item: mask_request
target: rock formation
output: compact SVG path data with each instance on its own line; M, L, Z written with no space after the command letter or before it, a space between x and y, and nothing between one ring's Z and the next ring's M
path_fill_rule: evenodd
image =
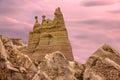
M26 46L28 46L24 43L25 42L21 40L23 39L11 38L7 37L2 35L0 35L1 40L5 43L9 44L15 47L16 48L20 48Z
M120 80L120 54L114 49L108 45L104 44L106 45L104 45L95 52L87 61L85 65L86 69L85 70L84 76L84 80Z
M75 61L69 61L69 64L74 71L74 75L76 79L77 80L83 80L83 77L85 68L84 64L81 64Z
M57 51L58 52L54 52L50 54L48 54L45 56L45 60L41 62L39 66L41 71L47 74L47 77L48 75L51 80L74 80L75 79L73 70L72 69L69 64L68 60L66 58L61 52Z
M75 61L73 61L73 57L71 48L70 43L68 37L67 31L65 27L63 16L59 8L58 7L55 11L54 15L55 15L53 20L47 19L45 19L45 16L42 16L42 21L41 25L38 21L38 17L37 16L35 17L36 21L32 32L30 32L29 38L29 42L27 48L26 46L20 39L10 38L0 35L0 80L120 80L120 54L114 49L110 46L106 44L101 47L89 57L85 64L81 64Z
M57 51L50 54L46 54L46 55L41 62L37 65L35 65L31 59L26 55L17 50L11 43L11 40L9 43L9 39L4 40L6 39L4 38L0 38L0 80L73 80L77 78L74 76L76 72L75 69L76 69L75 66L77 65L74 65L74 67L70 65L68 60L66 58L61 52ZM79 67L78 69L80 69Z
M57 8L54 13L54 18L53 20L47 19L46 18L43 14L42 18L42 22L41 25L38 21L38 17L37 16L35 17L36 21L34 25L33 31L31 32L30 32L29 36L29 40L28 47L29 53L32 53L32 58L33 57L39 60L41 60L46 54L51 53L55 51L59 51L63 53L64 53L64 54L68 60L73 60L73 58L71 46L69 41L68 36L67 30L66 30L63 16L61 11L60 8ZM31 54L27 54L30 55L31 55Z
M37 72L37 69L31 60L28 56L23 54L16 49L15 46L14 47L10 39L6 37L3 37L3 35L0 39L0 80L29 80L33 77L31 76L34 76L35 72Z
M10 39L6 37L2 36L1 38L0 36L0 80L119 80L120 78L120 61L119 63L120 58L120 54L114 49L108 45L104 45L100 48L90 57L89 58L85 64L81 64L77 62L73 61L68 61L65 55L59 51L53 52L49 54L46 54L44 58L38 62L33 62L30 57L22 53L15 47Z
M11 39L13 43L13 45L20 46L25 46L25 44L21 39L11 38Z

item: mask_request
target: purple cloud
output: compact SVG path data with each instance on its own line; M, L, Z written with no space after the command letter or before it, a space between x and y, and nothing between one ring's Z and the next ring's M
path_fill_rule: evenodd
M110 5L114 3L112 0L103 0L105 1L99 0L84 0L82 4L87 7L98 6Z
M108 11L109 13L116 14L120 14L120 10L111 10L113 11Z
M104 20L96 19L92 19L90 20L86 20L80 21L81 24L92 25L93 26L97 26L94 28L98 28L101 29L99 28L106 29L112 29L119 28L120 22L120 21L108 20ZM101 26L101 27L100 28L100 26Z

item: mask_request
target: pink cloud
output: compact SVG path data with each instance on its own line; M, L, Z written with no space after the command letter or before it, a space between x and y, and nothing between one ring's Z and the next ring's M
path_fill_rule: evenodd
M12 18L8 17L5 17L5 20L11 23L15 24L20 23L17 19Z
M113 0L115 1L111 0L103 0L105 1L99 0L82 0L83 5L87 7L96 6L102 6L114 4L117 2L119 1L117 0Z

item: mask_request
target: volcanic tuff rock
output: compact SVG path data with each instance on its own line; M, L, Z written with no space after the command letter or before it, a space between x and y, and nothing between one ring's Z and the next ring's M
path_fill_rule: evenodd
M109 46L109 45L106 44L104 45L95 52L87 61L85 65L86 69L85 70L84 76L84 80L120 80L120 55L116 50Z
M19 48L26 46L26 44L21 40L23 39L11 38L7 37L2 35L0 35L0 37L3 42L11 45L18 49Z
M36 21L32 32L30 32L29 39L28 49L25 48L23 42L19 39L11 39L4 36L0 35L0 80L120 80L120 54L114 49L110 46L106 44L104 45L100 48L90 57L89 58L85 64L80 64L77 62L73 61L69 61L69 60L73 60L73 57L71 48L70 43L68 37L67 31L65 27L63 16L59 8L58 7L55 11L55 15L54 20L46 19L45 20L45 16L42 16L42 24L38 23L38 19L39 18L35 17ZM25 55L20 51L26 52L29 56ZM37 58L38 61L32 61ZM31 58L28 57L30 56Z
M43 72L46 80L82 80L84 69L83 65L80 64L76 62L72 61L68 61L64 55L62 55L64 54L58 51L55 52L51 53L52 54L47 54L44 59L45 60L42 60L38 66L39 68L38 73L37 71L35 78L34 76L34 80L38 80L42 78L41 77L39 74L41 72ZM80 77L77 76L79 75Z
M20 39L12 38L11 39L13 43L13 45L19 46L19 47L27 45Z
M74 80L75 79L74 74L74 70L70 67L69 63L65 57L61 52L57 51L50 54L47 54L45 57L45 58L39 65L41 71L47 74L48 77L49 75L50 80Z
M81 64L75 61L69 61L69 65L71 66L74 71L74 75L77 80L83 80L83 76L85 68L84 64Z
M100 48L89 58L85 64L79 64L78 62L72 61L68 61L64 55L61 52L57 51L50 54L46 54L44 58L38 63L33 63L33 61L26 55L17 50L15 46L12 43L7 37L1 38L0 39L0 80L119 80L120 78L120 64L119 59L120 61L120 55L118 52L108 45L104 45Z
M11 44L9 43L12 43L8 41L6 42L5 43L3 38L2 41L0 37L0 80L72 80L76 79L74 75L75 75L75 69L74 69L76 65L72 64L72 67L71 64L69 62L61 52L57 51L50 54L47 54L43 60L41 60L41 62L36 66L28 56L20 52ZM74 63L73 61L72 63Z
M35 73L37 69L31 60L28 56L23 54L16 49L15 46L13 46L12 42L7 37L5 38L6 37L2 38L4 37L0 38L0 80L30 80Z
M61 11L60 8L57 8L54 13L54 19L52 20L48 19L47 20L43 14L42 18L42 22L41 25L38 21L38 17L37 16L35 17L36 21L34 25L33 31L31 33L30 31L29 37L29 41L28 45L29 53L33 53L32 56L33 57L34 57L39 60L41 60L46 54L51 53L55 51L59 51L63 53L64 53L64 54L68 60L73 60L73 58L71 46L69 41L68 36L67 30L66 30L63 16ZM27 54L30 55L32 54Z

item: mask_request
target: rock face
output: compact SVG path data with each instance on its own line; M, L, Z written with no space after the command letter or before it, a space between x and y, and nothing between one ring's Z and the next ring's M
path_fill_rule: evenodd
M73 75L75 75L76 71L79 72L76 70L76 65L72 65L72 66L70 65L68 60L66 58L61 52L57 51L50 54L47 54L44 59L40 61L40 63L36 66L30 58L26 55L18 51L13 45L9 39L5 38L0 38L0 80L74 80L77 78ZM77 69L81 69L79 68L77 68ZM82 73L81 71L80 73Z
M85 64L80 64L77 62L73 61L73 57L70 43L68 37L67 31L65 27L63 16L59 8L58 7L55 11L54 15L55 15L53 20L47 19L45 19L45 16L42 16L42 21L41 25L38 21L37 15L36 18L35 16L36 21L32 32L30 32L29 39L28 47L26 47L24 43L19 39L10 38L0 35L0 80L120 80L120 54L114 49L110 46L106 44L101 47L91 56L89 58ZM26 55L21 52L26 52L29 56Z
M75 61L69 61L69 65L71 66L74 71L74 75L76 79L77 80L83 80L83 76L85 68L85 66L84 65L79 63Z
M85 70L84 76L84 80L120 80L120 54L118 52L108 45L104 44L106 45L104 45L95 52L87 61L85 65L86 69Z
M0 80L29 80L33 77L31 76L34 76L35 72L37 72L37 69L31 60L28 56L23 54L16 49L15 46L13 46L12 42L6 37L3 38L2 36L0 39Z
M20 39L11 38L11 39L13 43L13 45L20 46L25 46L25 43Z
M50 54L48 54L45 56L45 60L41 62L39 66L41 71L47 74L47 75L50 79L51 80L74 80L75 79L74 74L74 70L70 67L69 63L65 57L61 52L57 51L58 52L54 52Z
M13 44L12 40L6 37L2 37L4 36L0 37L0 80L120 80L120 54L114 49L108 45L104 45L100 48L90 57L89 58L85 64L79 64L78 62L72 61L68 61L65 55L59 51L53 52L49 54L46 54L44 58L38 62L38 61L34 63L28 56L20 52Z
M26 46L26 45L21 39L13 38L5 37L7 36L0 35L1 40L5 43L9 44L17 48L20 48Z
M60 9L61 8L57 8L54 13L54 19L52 20L48 19L47 20L43 14L42 18L42 22L41 25L38 21L38 17L37 16L35 17L36 21L32 32L29 33L29 40L28 47L29 53L33 53L32 56L32 57L36 57L34 58L41 60L46 54L51 53L55 51L59 51L63 53L64 53L64 54L68 60L73 60L73 58L71 46L69 41L68 36L67 30L66 30L64 21L62 13Z

